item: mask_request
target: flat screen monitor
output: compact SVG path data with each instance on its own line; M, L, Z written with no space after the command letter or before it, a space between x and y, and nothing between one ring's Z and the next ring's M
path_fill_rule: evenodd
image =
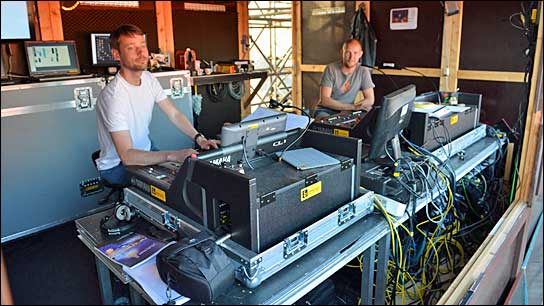
M27 1L1 1L1 40L26 39L31 39L30 31L28 14L27 7Z
M398 135L402 130L408 126L410 119L416 95L416 89L415 85L411 84L403 88L397 90L383 97L382 103L378 111L375 125L372 137L369 159L374 160L387 156L386 147L391 141L393 159L396 160L400 158L400 144L398 139Z
M221 130L221 146L224 147L237 144L242 144L254 134L257 138L277 133L285 132L286 128L287 117L287 113L279 113L276 115L269 116L258 119L245 121L229 125L223 126Z
M42 77L62 75L76 75L80 73L79 64L76 49L75 41L27 41L24 43L30 77Z
M112 54L110 43L110 33L91 33L91 40L92 62L92 66L105 66L109 67L114 66L119 66L119 61L115 60Z

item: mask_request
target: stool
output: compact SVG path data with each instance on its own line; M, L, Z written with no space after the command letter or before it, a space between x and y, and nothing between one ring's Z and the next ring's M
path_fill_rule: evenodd
M111 183L107 180L101 177L101 181L102 185L106 187L111 189L110 191L105 198L100 199L98 203L101 205L105 204L109 202L111 196L115 193L117 193L116 203L117 202L118 203L122 202L123 198L123 188L127 187L130 185L120 184L113 184ZM97 160L100 156L100 150L96 150L98 151L93 152L91 157L96 169L98 170Z

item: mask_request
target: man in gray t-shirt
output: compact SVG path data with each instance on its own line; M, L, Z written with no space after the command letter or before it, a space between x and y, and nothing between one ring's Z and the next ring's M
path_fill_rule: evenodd
M369 111L372 107L374 103L374 89L375 85L372 81L370 72L367 68L360 65L359 61L363 53L360 42L356 39L349 39L343 44L342 51L342 58L340 62L333 63L328 65L323 73L320 84L320 101L314 113L315 118L327 116L343 111L353 111L360 110ZM363 93L364 98L358 101L354 101L360 89Z

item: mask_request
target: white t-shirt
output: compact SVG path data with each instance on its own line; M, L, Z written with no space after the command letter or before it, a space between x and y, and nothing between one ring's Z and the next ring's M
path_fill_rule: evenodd
M97 166L99 170L106 170L114 167L118 165L120 160L112 140L110 132L129 130L134 149L144 150L149 151L151 147L151 142L149 138L149 126L151 121L154 104L162 101L167 98L158 80L149 71L144 71L141 76L141 82L140 86L135 86L130 84L118 73L115 77L100 93L97 100L97 118L98 138L101 152L100 157L97 161Z

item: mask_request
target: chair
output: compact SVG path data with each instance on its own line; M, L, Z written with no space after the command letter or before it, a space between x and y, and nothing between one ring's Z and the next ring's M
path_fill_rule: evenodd
M108 193L106 197L99 200L99 204L101 205L105 204L109 202L111 196L115 193L117 193L117 197L116 202L118 203L122 202L123 198L123 188L128 187L128 185L120 184L113 184L101 177L101 181L102 185L106 187L111 189L109 193ZM91 157L96 169L98 170L97 160L100 156L100 150L96 150L98 151L93 152Z

